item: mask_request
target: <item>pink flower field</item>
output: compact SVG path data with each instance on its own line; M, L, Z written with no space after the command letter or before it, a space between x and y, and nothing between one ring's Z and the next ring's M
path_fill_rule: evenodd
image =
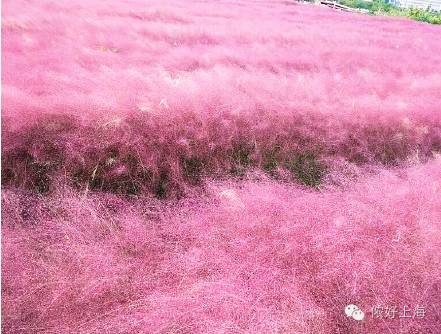
M246 333L255 334L441 334L441 27L404 19L339 12L319 6L291 1L4 0L2 6L2 334L151 334ZM346 308L353 303L359 315Z

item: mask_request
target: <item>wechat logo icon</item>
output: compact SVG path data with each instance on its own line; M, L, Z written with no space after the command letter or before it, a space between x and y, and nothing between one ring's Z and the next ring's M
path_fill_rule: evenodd
M364 319L364 313L358 306L353 304L350 304L345 307L344 311L347 317L351 317L355 320L360 321Z

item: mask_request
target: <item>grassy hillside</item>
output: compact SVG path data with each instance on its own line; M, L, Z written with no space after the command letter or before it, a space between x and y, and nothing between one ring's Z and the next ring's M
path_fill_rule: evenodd
M347 13L284 1L151 1L11 0L2 2L2 334L103 334L299 333L304 334L437 333L439 327L441 260L441 116L440 112L441 52L440 27L407 20ZM375 307L425 308L425 317L375 318L370 310ZM344 315L347 304L356 304L366 313L362 322Z

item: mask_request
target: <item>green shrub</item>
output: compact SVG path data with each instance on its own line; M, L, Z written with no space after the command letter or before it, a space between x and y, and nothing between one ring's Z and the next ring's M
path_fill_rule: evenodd
M428 9L410 8L409 9L397 7L389 3L387 3L383 0L374 0L370 2L362 0L341 0L338 2L352 8L357 8L369 10L369 13L375 15L383 15L396 16L407 17L415 20L429 23L434 24L441 24L441 13L433 12Z

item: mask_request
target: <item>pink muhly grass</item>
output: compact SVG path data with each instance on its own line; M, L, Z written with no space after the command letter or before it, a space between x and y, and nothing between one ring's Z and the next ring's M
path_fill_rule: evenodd
M399 177L388 171L361 181L349 191L311 192L275 182L213 183L205 197L189 198L177 206L169 207L143 200L129 201L108 194L86 197L65 190L45 197L32 198L20 192L5 190L3 196L3 311L4 331L10 333L196 333L219 332L268 333L276 332L321 333L412 332L435 333L439 325L437 310L441 305L437 290L440 274L440 238L441 201L438 195L441 185L440 163L411 168ZM427 316L423 319L377 320L367 313L373 305L418 305L426 305ZM348 303L355 303L366 311L366 320L361 324L345 317L343 309Z
M52 190L59 179L76 187L131 194L147 192L160 197L180 196L187 186L197 184L206 176L239 176L254 168L263 169L273 176L281 176L299 156L307 155L318 164L325 159L332 169L333 160L342 158L354 164L400 165L411 157L425 161L441 150L441 132L438 105L441 90L439 28L404 20L388 20L357 15L347 15L308 6L279 4L272 8L261 2L240 7L239 15L232 5L163 3L148 7L136 2L130 6L116 0L111 10L97 1L83 5L64 1L43 5L14 2L5 2L3 25L4 36L3 51L3 183L45 193ZM312 184L321 183L319 174Z
M193 2L167 1L41 1L5 1L2 7L2 333L126 334L131 333L437 333L440 327L441 175L441 119L439 105L441 93L440 28L408 20L341 13L311 5L283 1ZM422 319L374 319L368 311L375 305L425 306L427 315ZM345 305L356 304L367 313L363 323L344 316Z

